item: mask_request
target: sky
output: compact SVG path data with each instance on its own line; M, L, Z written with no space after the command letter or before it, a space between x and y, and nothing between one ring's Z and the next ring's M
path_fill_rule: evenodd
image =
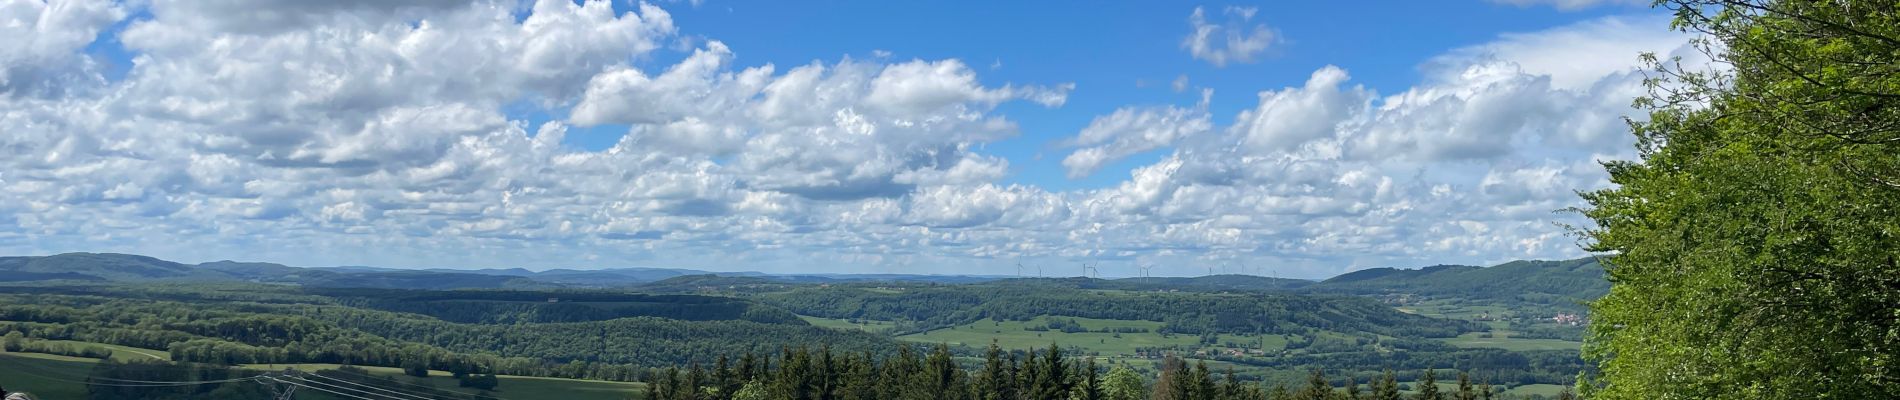
M229 259L303 266L602 268L643 266L767 272L1006 274L1078 275L1085 263L1110 276L1236 273L1317 279L1359 269L1585 256L1573 231L1589 222L1566 209L1583 205L1576 193L1610 186L1599 161L1635 158L1625 119L1643 119L1630 101L1644 94L1638 54L1693 57L1688 35L1668 29L1668 16L1638 0L1523 0L1211 3L1163 2L594 1L366 0L0 1L0 169L0 255L35 255L77 251L134 253L187 262Z

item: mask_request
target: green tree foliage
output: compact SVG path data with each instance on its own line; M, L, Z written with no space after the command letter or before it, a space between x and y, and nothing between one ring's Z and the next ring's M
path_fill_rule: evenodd
M1388 368L1378 380L1374 382L1371 388L1370 399L1375 400L1400 400L1401 396L1394 372Z
M1665 0L1660 5L1675 12L1675 27L1705 37L1701 47L1719 69L1652 58L1651 95L1636 102L1650 111L1647 121L1633 123L1640 161L1606 163L1614 188L1584 194L1596 228L1587 231L1591 250L1606 253L1612 291L1592 305L1592 322L1585 355L1600 364L1600 375L1579 385L1587 397L1608 399L1729 398L1758 399L1815 399L1900 398L1900 227L1900 83L1900 8L1892 1L1776 0Z
M1144 399L1147 393L1147 388L1141 375L1133 370L1125 366L1116 366L1110 370L1103 383L1104 388L1103 395L1106 400L1137 400Z
M1417 400L1442 400L1443 396L1439 391L1437 384L1435 371L1427 369L1418 382L1416 389L1417 393L1414 398Z

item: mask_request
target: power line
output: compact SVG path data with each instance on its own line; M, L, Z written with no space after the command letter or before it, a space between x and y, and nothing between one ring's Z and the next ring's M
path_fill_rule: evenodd
M365 387L376 390L390 393L416 399L428 400L427 396L371 385L367 383L357 382L336 378L324 376L318 373L301 373L300 376L305 377L313 377L341 383Z
M408 400L403 398L384 394L380 394L361 389L351 388L333 384L311 380L295 375L286 374L281 376L294 382L300 382L310 384L320 385L334 389L354 392L380 400L394 399L395 400Z
M413 387L426 389L434 391L444 391L442 389L431 386L422 385L391 379L384 382ZM354 375L372 379L379 379L366 373L341 370L333 370L342 373L348 373ZM508 400L503 398L494 396L478 394L465 394L471 396L496 400Z
M277 377L264 376L263 379L267 379L281 383L334 394L340 396L362 400L378 400L338 392L330 390L288 381L276 378Z
M123 387L170 387L229 383L255 380L257 376L230 379L199 381L149 381L127 380L98 377L96 378L102 380L118 380L130 383L115 383L97 382L92 379L96 377L88 377L84 380L76 380L68 376L64 377L54 376L37 372L29 368L13 371L47 379L67 383L73 383L94 386Z

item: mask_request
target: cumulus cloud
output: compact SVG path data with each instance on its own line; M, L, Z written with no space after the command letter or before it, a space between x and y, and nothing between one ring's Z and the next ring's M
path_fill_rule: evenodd
M1210 130L1213 126L1210 117L1205 109L1188 109L1173 107L1155 107L1151 108L1122 108L1109 115L1097 117L1069 143L1073 146L1081 148L1063 159L1062 164L1068 168L1068 177L1079 178L1091 174L1105 164L1136 154L1164 147L1191 136Z
M1561 46L1609 60L1632 51L1674 51L1667 31L1629 33L1648 21L1612 20L1502 38L1424 61L1425 79L1414 87L1383 95L1356 83L1346 67L1327 67L1257 92L1258 101L1229 116L1208 111L1209 88L1193 106L1131 105L1112 108L1058 143L1069 177L1086 177L1138 154L1162 154L1102 188L1061 190L1005 181L1022 166L989 147L1020 134L1013 115L1064 106L1075 86L1061 81L999 82L961 60L834 59L795 65L741 65L742 50L710 37L676 50L680 32L665 9L645 3L617 12L607 1L422 1L294 2L249 8L250 2L12 2L0 7L1 30L22 40L0 54L0 253L128 250L183 260L246 258L310 265L361 264L428 266L614 266L636 264L719 268L880 270L980 264L995 259L1102 260L1107 274L1133 274L1132 265L1225 262L1281 265L1286 276L1320 276L1357 266L1573 255L1550 225L1548 211L1575 204L1569 188L1607 185L1593 160L1628 155L1619 122L1641 79L1617 64L1566 65ZM1219 25L1197 10L1198 58L1220 65L1253 60L1276 39L1250 9L1232 8ZM85 49L111 28L135 60L122 78L106 79ZM571 127L625 126L621 140L600 151L564 146ZM533 124L515 113L523 107L554 118Z
M1223 67L1231 63L1250 63L1279 40L1278 33L1264 24L1251 23L1257 12L1258 8L1229 6L1221 12L1228 20L1224 23L1210 22L1204 8L1196 7L1189 17L1190 33L1182 40L1181 47L1189 52L1193 58L1208 62L1218 67Z
M103 0L93 1L59 1L48 3L37 1L10 1L0 5L0 35L9 38L9 44L0 49L0 96L43 96L84 89L103 83L103 78L98 75L98 62L81 50L93 42L104 28L124 17L126 12L117 4Z

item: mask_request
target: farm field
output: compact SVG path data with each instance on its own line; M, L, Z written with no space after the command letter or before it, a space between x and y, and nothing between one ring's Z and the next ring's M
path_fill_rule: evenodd
M97 360L40 353L0 352L0 379L0 387L29 392L41 399L82 399L88 395L83 382L86 376L90 375ZM497 376L500 383L496 390L484 395L502 399L553 398L584 400L623 400L644 393L644 384L637 383L513 376ZM401 386L416 385L472 395L483 395L480 390L458 387L456 379L444 371L431 371L428 379L404 375L400 369L383 367L358 367L375 376L395 379ZM113 359L123 361L154 358L168 359L169 355L163 351L77 341L46 341L74 346L102 347L113 350ZM340 368L339 364L251 364L238 367L258 371L280 371L288 368L308 372ZM332 397L319 393L298 394L302 399L328 399Z
M1441 339L1448 344L1465 348L1495 348L1513 351L1555 350L1575 350L1581 348L1582 343L1573 341L1554 339L1537 339L1513 338L1508 336L1509 332L1493 332L1490 338L1481 337L1483 333L1467 333L1455 338Z
M483 395L505 399L524 398L554 398L584 400L623 400L644 392L644 384L637 383L515 376L503 375L497 377L500 383L496 390L485 393L474 389L459 387L455 379L446 371L429 371L429 377L425 378L404 375L401 369L386 367L359 367L369 374L378 377L394 379L404 386L413 385L473 395ZM250 364L240 366L244 368L263 371L276 371L288 368L308 372L336 369L342 366L337 364Z
M836 329L858 330L875 333L882 333L891 329L894 325L891 321L864 320L854 323L846 319L828 318L800 315L799 318L815 326Z
M1144 333L1065 332L1057 331L1026 330L1031 326L1046 326L1051 317L1040 317L1027 321L997 321L988 319L948 328L897 337L907 341L981 347L987 346L993 341L1001 347L1011 349L1046 348L1052 343L1067 348L1078 348L1088 352L1105 355L1134 355L1138 348L1151 347L1194 346L1200 343L1199 337L1192 335L1165 335L1152 332L1162 326L1161 322L1141 321L1107 320L1059 317L1064 320L1073 319L1088 329L1140 328L1150 330Z

